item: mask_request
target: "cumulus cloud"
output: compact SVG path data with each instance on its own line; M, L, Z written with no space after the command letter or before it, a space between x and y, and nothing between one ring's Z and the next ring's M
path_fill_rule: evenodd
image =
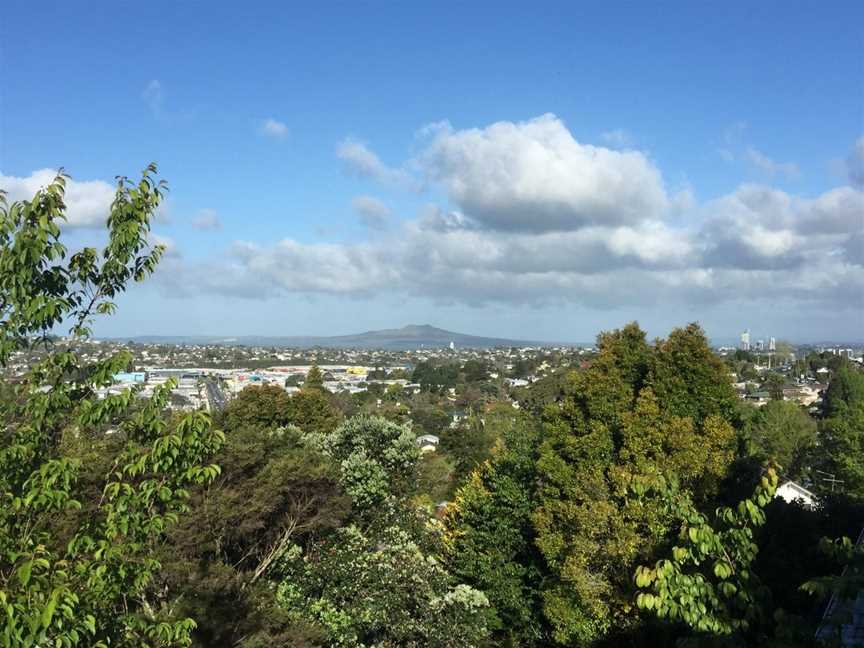
M65 198L67 209L67 227L99 227L105 225L115 193L115 187L101 180L81 181L67 179ZM25 177L7 176L0 173L0 189L6 191L8 202L27 200L31 199L37 191L51 183L57 175L58 171L53 169L40 169Z
M259 134L276 139L282 139L288 136L289 132L288 126L284 123L273 118L267 118L260 123L259 130Z
M365 144L350 138L343 141L337 148L337 156L343 163L346 172L357 177L374 180L383 184L416 192L420 190L421 186L417 179L403 169L388 166L371 150Z
M274 244L235 243L223 262L198 265L175 262L170 273L171 291L200 290L253 298L277 297L289 293L319 293L361 297L388 293L464 304L569 302L597 308L631 305L717 304L728 301L763 303L767 294L807 308L819 303L835 309L864 308L864 265L862 221L864 192L846 185L807 198L763 184L744 184L730 192L700 205L690 190L668 194L660 171L646 154L578 143L560 119L548 114L525 122L501 122L481 128L459 130L444 122L423 129L412 167L422 173L441 200L424 205L416 216L384 230L376 226L392 216L386 204L370 196L356 196L351 205L375 235L364 243L304 243L288 238ZM347 141L339 154L358 174L391 183L402 171L386 165L364 145ZM729 135L732 142L743 126Z
M618 151L577 142L561 120L550 114L524 122L499 122L482 129L440 130L420 157L420 162L432 180L443 185L449 197L467 216L491 229L522 231L572 230L589 225L619 226L660 218L668 206L668 200L659 171L644 154L634 151Z
M788 179L795 179L800 177L800 168L794 163L789 162L783 163L777 162L758 150L752 147L748 147L746 151L746 155L749 162L762 172L770 176L779 175L784 176Z
M187 267L183 284L234 296L273 297L287 293L321 293L360 297L389 293L476 305L492 302L527 303L571 302L599 308L663 303L714 304L730 300L763 300L766 294L802 301L832 303L842 307L860 308L864 276L860 229L840 231L841 218L823 232L807 233L825 210L846 203L850 210L864 201L864 194L848 188L848 195L828 193L808 201L767 187L747 186L699 208L705 221L693 230L672 227L659 220L611 227L591 225L576 230L544 232L493 230L479 226L458 213L431 206L387 237L362 244L306 244L288 239L271 246L240 242L231 249L224 273L205 267Z
M372 230L383 230L387 228L392 214L390 208L382 201L374 197L365 195L360 195L352 199L351 204L352 208L355 212L363 225Z
M812 199L804 199L770 187L748 184L740 187L732 193L706 205L707 221L699 236L705 249L705 264L711 267L733 267L746 270L765 269L795 269L807 273L815 262L825 258L842 258L842 252L847 241L861 230L864 210L864 194L848 187L837 188Z
M217 230L221 228L221 220L220 220L217 212L212 209L206 208L198 211L198 212L192 221L193 228L204 231Z

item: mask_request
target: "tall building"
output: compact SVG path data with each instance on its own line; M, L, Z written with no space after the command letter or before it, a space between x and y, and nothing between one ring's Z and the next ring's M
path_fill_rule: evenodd
M740 349L744 351L750 351L750 334L749 330L745 330L741 335L740 342Z
M765 340L759 339L756 343L756 350L762 352L760 351L764 351L765 346L764 341Z
M769 342L769 351L776 351L776 340L774 337L770 337Z

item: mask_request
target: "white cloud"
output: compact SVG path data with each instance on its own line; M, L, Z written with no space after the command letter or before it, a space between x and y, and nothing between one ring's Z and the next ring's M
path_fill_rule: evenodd
M282 139L288 136L289 130L286 124L273 118L268 118L262 121L259 128L259 133L266 136L276 139Z
M403 169L390 167L381 161L379 157L364 144L350 138L343 141L337 148L337 156L343 163L347 172L357 177L371 179L383 184L416 192L421 189L420 183L409 173Z
M360 195L352 199L351 204L352 208L356 213L362 224L373 230L382 230L386 229L389 223L392 213L389 207L382 201L374 197L365 195Z
M115 193L115 187L101 180L81 181L67 179L65 198L67 209L67 227L99 227L105 225ZM25 177L8 176L0 174L0 189L6 191L8 202L30 200L36 192L52 182L57 174L57 170L49 169L40 169Z
M524 122L501 122L479 129L459 130L444 122L422 129L413 168L425 174L433 190L443 192L443 204L426 204L414 219L402 220L385 232L378 224L394 220L387 205L372 196L355 196L351 206L375 234L367 243L307 244L289 238L274 244L235 243L225 260L198 265L175 262L163 277L173 294L203 291L254 298L277 297L288 293L325 294L359 297L389 294L465 304L567 302L598 308L645 305L748 303L761 307L768 295L806 309L820 304L838 312L864 308L864 192L846 185L807 198L761 184L747 184L701 205L688 187L670 196L653 161L642 152L614 150L578 143L559 119L549 114ZM366 146L349 140L340 147L340 158L358 175L397 185L405 181L405 167L388 167ZM739 141L745 126L738 124L727 133L729 142Z
M674 227L657 220L630 225L591 225L568 231L517 231L485 228L459 214L431 206L387 237L361 244L306 244L287 239L274 245L235 244L223 271L197 266L172 273L172 280L189 287L237 296L274 297L287 293L318 293L360 297L391 294L467 304L571 302L598 308L655 304L717 304L728 301L763 300L766 294L804 302L832 304L838 309L863 307L864 259L854 244L863 236L847 216L864 203L864 194L845 187L808 200L774 189L746 184L731 194L697 208L705 223L694 229ZM830 212L835 215L830 225L817 232L808 232Z
M747 147L746 154L748 161L761 171L770 176L781 175L789 179L795 179L800 177L800 168L794 163L789 162L783 163L777 162L772 159L760 151L752 147Z
M142 93L142 98L154 116L161 116L164 100L164 94L162 85L160 81L154 79L147 84Z
M204 231L211 230L217 230L221 228L221 222L216 211L212 209L206 208L198 211L191 224L192 224L193 228Z
M773 188L760 185L746 184L729 194L704 206L707 221L700 234L705 250L705 264L714 267L733 267L745 270L796 269L806 273L818 259L834 257L842 259L844 246L864 225L861 215L864 211L864 193L844 186L824 193L814 199L804 199Z
M525 122L499 122L485 128L457 131L444 129L439 131L420 158L419 162L433 180L443 185L450 199L458 205L465 215L492 229L536 231L569 230L591 225L612 226L637 223L662 217L669 204L659 171L644 154L634 151L616 151L577 142L563 123L555 115L548 114Z

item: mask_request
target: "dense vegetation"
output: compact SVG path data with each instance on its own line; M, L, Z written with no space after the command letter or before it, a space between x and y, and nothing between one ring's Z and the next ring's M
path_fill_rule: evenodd
M137 398L135 388L99 400L94 392L130 363L125 355L89 365L68 348L54 348L52 334L61 325L85 340L94 316L111 314L115 296L153 271L163 250L149 245L149 223L164 191L150 166L137 184L119 179L105 247L70 253L61 245L64 176L26 202L0 207L0 364L18 349L41 347L41 359L22 379L1 386L0 472L0 646L590 646L739 645L813 646L827 596L850 597L862 589L862 552L843 536L856 537L864 520L864 373L847 361L835 362L821 409L814 417L774 389L774 399L759 410L741 401L729 381L729 365L715 355L699 325L691 324L651 343L635 323L599 336L596 356L578 366L563 366L519 391L515 408L494 368L481 361L418 364L406 378L418 384L417 394L382 382L384 370L371 374L369 391L354 396L327 393L317 366L293 396L278 386L248 387L212 420L204 411L178 415L167 409L171 383L148 400ZM812 509L773 498L779 481L791 478L813 485L821 504ZM441 437L437 451L423 453L415 440L423 433ZM521 360L509 369L510 378L526 377L537 368ZM842 486L834 493L813 477L820 469ZM831 642L838 627L829 618L819 639Z

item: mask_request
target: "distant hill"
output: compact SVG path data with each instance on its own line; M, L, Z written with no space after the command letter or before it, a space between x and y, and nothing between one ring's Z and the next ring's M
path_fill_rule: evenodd
M428 325L410 325L397 329L388 329L341 336L240 336L236 337L214 336L139 336L128 338L115 338L115 340L131 340L137 342L163 344L211 344L303 348L347 348L401 350L448 347L451 342L458 348L480 348L537 346L549 343L467 335L438 328Z

